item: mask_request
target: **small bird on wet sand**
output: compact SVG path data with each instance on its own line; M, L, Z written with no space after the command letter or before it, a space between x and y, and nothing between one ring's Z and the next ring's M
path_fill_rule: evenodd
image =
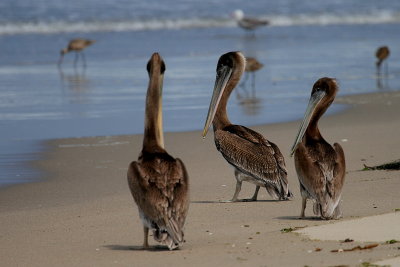
M73 51L75 52L75 56L74 65L76 65L79 58L79 55L81 55L83 61L83 65L86 66L86 62L85 57L83 51L85 48L89 46L95 42L95 40L79 39L74 39L69 42L69 43L67 47L61 50L60 54L60 58L58 64L59 65L61 65L65 54L70 52Z
M252 57L246 57L246 64L245 71L248 72L253 72L257 71L263 67L264 65L257 60L256 58Z
M246 17L245 18L244 13L242 10L238 9L232 13L232 17L236 20L237 24L242 28L246 30L254 30L259 27L268 25L270 21L261 19Z
M377 59L376 65L379 73L381 65L384 61L386 62L386 70L387 72L387 61L386 61L385 60L389 57L390 53L388 46L382 46L378 48L375 54L375 55Z
M234 125L229 121L226 110L229 96L238 83L245 69L245 57L239 52L230 52L221 56L218 62L216 70L217 74L213 93L205 125L203 131L203 137L205 137L212 122L214 134L214 139L217 149L227 161L234 169L236 181L236 189L231 202L239 201L238 196L241 189L242 181L246 181L256 185L256 189L252 198L241 201L256 201L260 187L264 187L271 196L276 199L285 200L293 196L288 187L287 173L283 156L277 146L255 131L240 125Z
M264 65L255 58L253 57L246 57L246 58L245 76L241 84L243 86L244 86L248 78L249 73L252 77L251 85L254 90L255 84L255 72L256 72L262 68L263 68Z
M300 184L300 188L302 199L301 217L305 217L306 200L310 199L314 200L313 210L315 214L323 219L338 219L342 216L340 205L341 195L345 177L345 156L342 148L339 143L334 143L333 148L322 136L318 127L318 121L334 100L339 87L335 79L325 77L316 81L312 89L311 96L302 122L294 143L291 150L291 157L294 153L295 166Z
M161 57L158 53L154 53L147 65L147 69L149 76L149 82L146 99L145 126L143 144L142 150L137 161L133 161L130 165L127 174L129 187L133 197L139 209L139 215L143 223L144 231L144 237L143 248L149 248L148 241L148 230L152 230L154 239L172 250L181 246L184 241L184 234L183 229L189 206L189 193L188 174L182 161L169 155L164 147L163 129L162 120L162 93L163 79L165 68L165 64Z

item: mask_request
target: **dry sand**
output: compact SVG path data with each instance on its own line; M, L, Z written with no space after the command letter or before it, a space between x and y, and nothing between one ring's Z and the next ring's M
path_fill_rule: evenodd
M371 216L352 220L348 220L329 224L312 227L308 227L295 231L298 233L304 234L314 240L335 240L337 241L344 240L349 237L355 241L368 242L385 242L389 240L398 240L400 243L400 212L396 212L387 214Z
M290 186L295 194L294 200L283 202L271 201L264 190L260 192L259 201L250 203L218 203L232 197L235 184L233 171L215 149L212 133L204 140L200 137L200 132L167 133L165 140L169 153L183 160L189 172L191 187L191 204L186 227L186 242L180 251L169 251L158 248L148 251L141 250L143 236L141 222L126 182L126 173L129 162L136 159L141 148L142 136L77 138L51 141L46 144L48 148L43 160L33 163L48 174L41 182L13 186L0 191L0 266L272 266L324 266L343 265L356 266L364 262L374 262L400 256L399 244L386 244L380 241L378 247L368 250L338 253L329 252L334 249L345 249L370 243L313 240L296 233L281 233L280 229L331 224L339 221L323 221L313 218L311 204L306 211L307 219L299 220L301 201L293 160L288 154L299 125L299 121L295 122L252 127L277 144L285 156L289 174ZM360 171L364 164L373 165L399 159L400 92L382 93L338 98L336 102L350 104L350 109L340 114L324 117L320 123L321 132L329 142L339 142L344 148L347 164L347 173L342 205L344 217L340 222L367 216L389 213L400 207L400 179L398 171ZM245 183L239 197L244 198L252 195L255 186ZM352 232L347 229L349 239ZM156 245L151 238L150 245ZM365 232L374 231L373 227Z

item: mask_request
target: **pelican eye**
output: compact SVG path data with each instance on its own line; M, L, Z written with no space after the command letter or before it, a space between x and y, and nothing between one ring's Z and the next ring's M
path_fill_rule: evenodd
M164 61L162 61L161 64L161 74L163 74L165 72L166 68Z
M148 73L150 73L151 66L151 62L149 60L146 67Z

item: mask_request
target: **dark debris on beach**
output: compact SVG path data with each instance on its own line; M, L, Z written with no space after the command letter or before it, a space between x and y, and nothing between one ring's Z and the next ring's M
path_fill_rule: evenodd
M400 160L399 160L379 165L373 166L368 166L364 164L364 168L362 169L363 171L372 170L400 170Z

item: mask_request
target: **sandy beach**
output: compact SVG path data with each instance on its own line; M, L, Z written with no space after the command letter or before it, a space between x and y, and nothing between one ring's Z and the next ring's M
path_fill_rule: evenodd
M252 127L277 144L285 156L290 186L295 195L293 201L272 201L265 191L260 190L259 201L248 203L219 203L232 198L235 182L233 171L215 149L212 133L203 141L199 131L165 134L167 152L184 160L190 176L191 203L186 226L186 242L180 251L169 251L155 246L154 240L149 239L153 249L149 251L141 250L143 237L142 226L126 180L127 167L132 160L136 160L141 148L142 135L61 139L47 142L43 160L31 163L46 174L40 182L17 185L0 190L0 250L1 266L219 266L333 266L340 265L357 266L364 262L374 262L390 259L400 255L399 244L387 244L381 240L375 240L380 245L372 249L338 253L330 252L336 249L344 249L375 243L359 241L349 233L350 242L314 240L298 233L281 233L282 229L327 225L373 215L391 213L400 208L399 188L400 187L399 171L360 171L364 165L376 165L399 159L400 92L384 92L371 94L337 97L336 103L348 104L349 108L344 112L323 118L320 124L322 134L330 143L338 142L343 146L346 156L347 172L342 201L344 218L339 221L323 221L314 219L310 203L306 211L307 219L299 220L301 201L293 160L288 154L300 121ZM240 198L250 197L254 189L253 185L244 183ZM373 232L374 228L366 228L365 233Z

